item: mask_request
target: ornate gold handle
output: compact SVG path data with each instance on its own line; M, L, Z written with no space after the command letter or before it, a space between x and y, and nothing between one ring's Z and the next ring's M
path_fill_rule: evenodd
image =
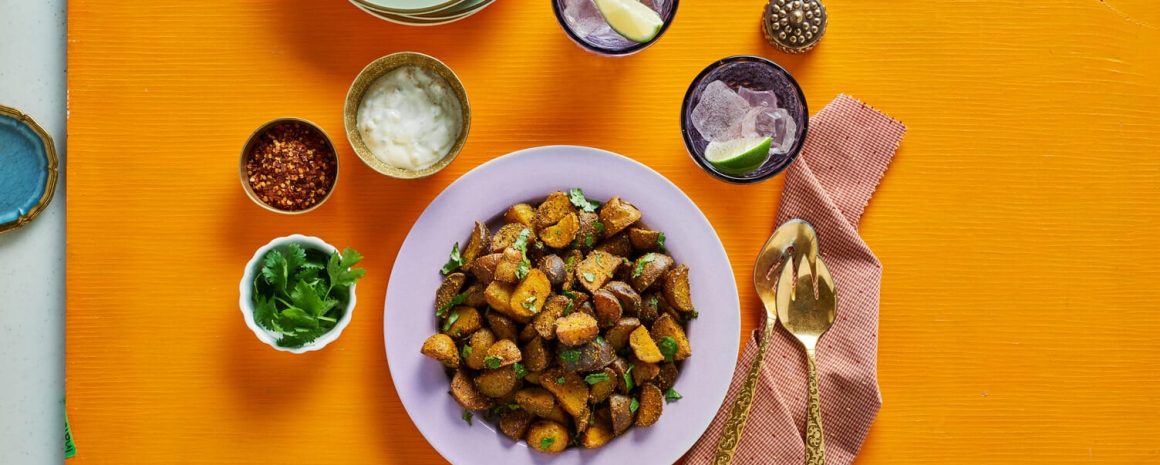
M752 405L755 388L768 344L774 328L775 318L771 316L766 318L764 329L759 344L757 353L747 373L745 381L731 409L729 417L723 427L722 431L713 460L713 465L729 465L732 461L748 418Z
M825 465L825 449L820 402L815 353L814 349L807 349L806 353L808 373L808 404L806 426L806 465Z

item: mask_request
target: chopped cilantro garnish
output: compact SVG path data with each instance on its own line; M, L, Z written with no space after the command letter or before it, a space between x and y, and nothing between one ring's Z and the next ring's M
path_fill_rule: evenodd
M659 351L663 354L665 361L673 361L673 359L678 350L678 345L676 340L670 336L663 336L658 342Z
M627 391L631 391L635 386L631 373L635 365L629 365L628 369L626 369L623 375L623 378L625 382Z
M556 379L556 383L559 384L565 384L566 382L566 378L563 376L561 376Z
M587 375L585 378L586 384L593 385L611 380L607 373L601 372Z
M461 304L465 302L468 296L468 292L464 292L459 294L452 298L453 299L436 310L436 316L443 316L446 312L448 310L453 307Z
M522 364L517 362L512 366L518 379L523 379L528 373L526 369Z
M672 402L683 398L683 396L674 389L670 388L664 393L664 397L667 402Z
M472 425L472 420L474 413L469 410L464 410L462 417L463 419L469 426Z
M446 275L459 268L465 264L465 261L459 249L458 243L455 243L451 252L450 253L448 262L441 269L442 274Z
M530 311L534 311L537 298L535 295L529 295L521 304L522 307Z
M604 233L606 229L606 228L603 222L598 221L593 224L594 228L597 233Z
M570 362L576 362L580 360L581 354L579 350L572 349L568 349L560 352L560 358L565 361Z
M653 262L656 258L656 254L650 252L637 260L632 276L635 278L640 276L643 272L644 269L647 264Z
M594 237L590 234L586 234L584 238L584 243L585 247L592 247L594 243Z
M547 450L551 445L555 443L555 437L545 437L541 439L539 446L540 450Z
M598 344L603 344L605 343L605 339L601 336L597 336L595 340Z
M666 237L664 232L659 232L657 237L656 242L658 248L662 253L665 252L665 243Z
M484 360L485 366L489 369L496 369L500 367L502 363L502 359L496 356L487 356Z
M516 271L516 278L519 280L523 280L530 270L531 266L530 260L527 257L527 245L531 231L526 228L521 230L519 235L512 245L513 248L521 252L521 260Z
M449 330L452 324L454 324L459 318L459 312L452 312L447 318L442 328L443 331L445 332Z
M639 409L639 402L636 398L632 398L631 402L629 407L631 412L634 413Z
M590 200L586 198L583 192L580 188L575 188L569 191L569 199L574 206L586 212L595 212L600 205L599 203Z
M471 356L473 350L471 346L465 345L461 350L461 357L465 359Z
M582 276L586 281L591 282L589 283L594 282L595 278L595 275L591 272L584 272Z

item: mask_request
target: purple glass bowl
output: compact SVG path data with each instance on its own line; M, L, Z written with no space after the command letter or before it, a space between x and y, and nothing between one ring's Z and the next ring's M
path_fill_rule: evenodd
M607 56L627 56L638 52L648 47L661 38L670 26L675 16L679 0L669 0L662 9L658 12L663 20L663 25L655 38L645 43L637 43L624 39L609 41L592 40L591 37L580 37L569 24L564 15L564 0L552 0L553 11L560 25L568 37L579 46L595 54Z
M808 131L808 107L803 91L795 79L781 66L765 58L754 56L733 56L713 62L695 78L686 93L681 110L681 129L683 138L689 154L700 167L717 178L731 183L752 183L769 179L784 170L800 153ZM773 91L778 99L778 106L787 110L797 124L797 140L787 153L772 156L758 169L742 175L727 174L718 170L704 158L704 151L709 142L692 126L691 113L699 102L701 95L708 84L719 79L732 88L745 87L757 91Z
M486 464L619 465L641 463L672 464L699 439L722 404L734 371L740 331L739 298L729 260L714 229L695 204L672 183L645 165L619 155L591 148L568 146L551 146L524 150L491 160L463 175L432 201L413 226L396 257L387 290L384 315L384 337L391 377L402 403L415 425L438 452L453 464ZM514 203L541 201L549 192L581 187L590 198L603 201L618 195L640 207L649 226L666 232L666 246L676 261L688 265L693 302L701 316L689 323L688 335L695 354L683 362L674 388L685 398L665 405L661 419L648 428L634 428L601 448L592 450L572 448L557 456L537 452L500 434L479 415L470 427L462 418L462 409L448 393L450 383L441 364L420 354L422 342L435 331L434 294L442 280L439 272L453 243L463 244L475 220L491 221Z

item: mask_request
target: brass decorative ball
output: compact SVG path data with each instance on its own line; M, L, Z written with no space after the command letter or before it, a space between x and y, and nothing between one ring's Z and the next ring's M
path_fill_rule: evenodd
M780 50L787 53L803 53L813 48L821 38L825 31L827 23L827 15L825 7L819 0L770 0L765 7L762 22L762 26L765 37L769 42Z

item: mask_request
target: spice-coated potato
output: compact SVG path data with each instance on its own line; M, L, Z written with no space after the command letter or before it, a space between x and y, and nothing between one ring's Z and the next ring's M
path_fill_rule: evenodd
M574 418L580 416L583 411L588 409L589 388L585 381L576 373L566 371L558 367L544 370L540 385L553 394L563 409Z
M662 414L664 402L663 395L659 388L651 384L646 384L641 387L639 402L639 407L636 413L636 426L645 427L655 424Z
M541 417L561 424L566 426L571 423L571 417L562 407L558 401L554 408L546 415ZM541 385L546 382L541 378Z
M527 244L530 245L536 241L536 235L533 229L517 223L509 223L500 227L491 239L490 249L492 253L501 252L514 244L519 237L527 230Z
M627 382L625 375L627 373L629 374L628 378L631 379L631 373L632 369L626 360L618 357L608 367L614 371L616 376L617 386L616 391L628 395L631 391ZM635 389L635 384L633 386Z
M604 285L603 290L610 292L615 296L621 305L625 314L632 316L637 314L641 301L641 296L629 285L622 281L611 281Z
M569 213L559 220L556 224L543 229L540 233L539 237L543 243L552 248L561 249L570 245L576 237L579 229L579 221L577 216L573 213Z
M470 410L485 410L491 408L493 401L489 398L480 393L464 370L456 370L450 384L452 397L464 408Z
M510 308L511 297L515 287L514 285L497 281L492 281L485 290L485 299L491 308L519 321L523 318L515 318Z
M572 347L576 347L592 341L598 336L599 330L596 319L586 313L580 312L573 312L567 316L556 319L556 335L561 344Z
M619 257L627 257L631 256L633 249L629 238L626 233L621 233L606 239L596 246L596 250L600 250Z
M499 312L487 312L486 315L488 326L494 334L496 339L502 339L517 340L519 333L519 329L516 323L512 320Z
M678 374L678 370L675 364L670 362L660 364L660 371L655 381L657 385L663 392L674 387L676 378Z
M609 442L614 436L609 424L603 420L597 419L593 424L589 425L586 431L580 436L580 443L584 448L593 449L601 447Z
M486 358L488 350L495 342L496 338L493 332L487 328L483 328L473 333L467 346L470 348L464 362L469 368L476 370L480 370L485 368L484 359Z
M631 374L635 384L639 386L654 380L660 375L660 366L656 363L645 362L634 356L630 358L629 362L633 367Z
M518 390L514 398L515 402L523 409L534 415L545 417L552 415L552 411L556 404L556 399L552 393L542 388L536 387L529 387Z
M605 368L600 372L607 378L590 385L590 402L594 405L599 404L607 399L611 394L615 392L617 385L617 376L615 371L610 368Z
M541 310L551 292L551 285L546 275L538 269L531 269L524 280L517 285L509 302L509 309L511 313L517 316L517 320L529 320Z
M492 370L485 370L475 378L474 382L478 392L488 397L495 398L502 398L512 393L518 386L520 381L511 365Z
M643 292L650 287L674 264L673 259L667 255L656 253L648 253L637 259L633 266L631 283L633 288L639 292Z
M659 251L661 245L660 240L661 233L658 231L640 227L630 227L627 232L630 241L634 249L642 251Z
M460 356L455 343L450 337L444 334L438 333L427 338L423 344L420 353L439 361L445 366L449 368L458 368L460 361Z
M469 239L461 253L464 263L470 263L476 258L484 254L489 250L490 238L488 229L484 223L476 221L471 235Z
M444 333L454 338L462 338L470 335L482 327L481 316L475 308L464 306L458 306L451 309L447 314L447 319L452 322Z
M503 339L496 342L487 349L486 359L499 359L499 366L505 366L512 365L518 362L522 361L522 354L519 347L512 341L507 339Z
M560 286L563 290L570 290L576 288L576 269L579 264L584 258L583 253L577 249L570 249L567 254L563 256L565 263L565 268L566 274L564 283Z
M618 436L628 430L632 425L635 415L631 408L631 404L632 400L627 396L619 394L612 394L609 399L609 403L612 421L613 434Z
M603 251L596 250L592 252L577 265L575 274L578 281L587 292L592 293L604 286L613 275L622 262L621 258Z
M549 195L537 208L534 223L537 230L543 229L555 224L569 214L575 214L576 210L566 193L557 191Z
M568 430L562 425L553 421L541 420L532 424L528 431L526 439L530 447L542 452L555 454L561 452L569 445L570 439Z
M520 441L525 437L530 425L534 418L531 414L521 409L522 410L508 411L501 414L499 422L499 430L506 436L516 441Z
M694 310L691 298L688 276L689 269L686 265L682 264L674 267L665 273L662 282L662 287L663 295L667 304L679 311L686 313Z
M649 333L648 329L644 326L640 326L631 333L629 339L629 343L635 356L639 359L646 362L654 363L663 361L664 358L656 344Z
M606 328L613 326L621 318L623 311L621 304L614 294L606 289L599 289L593 295L593 302L597 320L599 327Z
M595 340L576 348L569 348L561 347L557 355L559 365L567 371L580 372L587 372L599 370L609 365L616 357L609 344L600 340Z
M469 264L468 270L481 284L486 285L490 284L493 280L495 271L498 264L502 258L502 253L493 253L478 257Z
M637 328L641 326L641 322L637 318L629 317L621 317L614 326L606 330L604 338L611 346L614 351L619 351L628 344L630 334Z
M552 355L547 347L546 348L542 338L538 336L523 346L522 353L523 364L527 370L534 372L542 371L550 365Z
M507 283L519 283L518 272L520 265L524 258L523 253L513 248L509 247L502 252L501 257L494 270L494 280Z
M445 307L458 295L463 288L467 278L464 273L455 272L446 276L437 290L435 300L435 309L437 310Z
M676 344L677 350L673 356L673 360L678 361L683 360L692 355L692 350L684 330L671 315L666 313L662 315L653 323L650 334L654 341L660 342L663 338L668 337L672 338Z
M484 295L485 286L477 282L470 285L462 292L466 296L463 303L464 305L477 308L486 305L486 301Z
M507 210L504 215L504 221L508 223L517 223L525 226L532 227L535 214L535 209L526 203L520 203L514 205Z
M653 293L645 296L642 300L642 304L635 315L645 324L650 324L662 313L667 306L662 297L657 293Z
M577 233L576 242L577 247L586 250L591 249L594 245L599 243L603 238L604 225L601 223L597 214L588 212L581 212L578 214L579 222L579 229Z
M556 324L557 319L563 316L566 311L571 311L574 307L570 298L559 295L555 295L548 299L542 309L534 318L532 324L539 335L546 340L555 340Z
M544 257L540 262L538 268L548 277L549 281L553 287L558 287L562 286L566 279L568 274L564 260L557 255L553 254Z
M642 214L636 207L624 201L618 197L613 197L599 209L600 220L605 226L605 236L610 237L619 233L634 223L641 219Z

